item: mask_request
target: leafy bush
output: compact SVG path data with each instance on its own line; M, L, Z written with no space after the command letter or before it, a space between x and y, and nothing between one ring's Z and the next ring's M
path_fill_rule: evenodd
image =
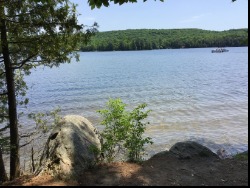
M145 132L146 126L150 122L145 123L141 122L146 118L147 118L148 114L151 111L143 111L143 109L145 109L147 105L146 104L142 104L137 107L130 113L129 114L129 124L128 128L129 128L127 133L124 146L128 151L128 157L130 161L138 161L142 160L142 154L144 151L144 145L147 144L153 144L150 137L143 138L142 134Z
M101 134L101 143L102 145L101 152L106 160L109 162L113 161L116 156L121 150L125 150L127 154L129 161L135 161L133 162L141 161L144 150L144 145L153 143L149 137L143 138L143 134L145 131L147 123L141 122L147 117L150 110L144 111L146 104L142 104L140 105L130 112L125 110L126 105L119 99L110 99L107 104L106 109L98 110L98 111L102 116L103 120L102 120L101 124L105 126L104 130Z

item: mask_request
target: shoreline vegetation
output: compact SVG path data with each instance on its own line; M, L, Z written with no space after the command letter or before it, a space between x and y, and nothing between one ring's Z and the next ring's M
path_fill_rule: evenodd
M69 185L80 186L150 186L154 185L159 186L222 186L248 186L248 151L243 152L232 156L228 156L226 151L222 148L215 153L205 146L193 141L176 142L169 150L161 151L157 153L148 159L136 160L137 158L130 157L125 154L120 160L99 160L102 158L107 159L106 150L100 150L102 153L96 153L94 149L102 148L107 140L106 136L101 134L86 118L76 115L68 115L59 121L50 133L38 162L32 172L23 172L21 176L12 181L5 181L1 186L13 186L17 185L22 186L65 186ZM142 111L144 106L139 106L130 112L131 118L127 111L123 111L123 103L119 100L110 100L105 109L99 111L106 117L102 120L107 124L113 124L113 115L117 116L117 123L127 122L131 119L133 123L135 118L140 123L141 118L147 116L147 111ZM116 155L118 158L119 148L108 147L117 151ZM135 151L135 148L123 148L126 150ZM123 144L114 139L114 143ZM108 132L112 132L113 129L109 127ZM134 140L133 143L139 143ZM142 149L137 151L141 153Z
M85 52L98 51L129 51L144 50L167 49L192 48L219 47L239 47L248 46L248 31L247 27L242 29L234 29L222 31L214 31L198 29L134 29L114 31L100 32L96 33L96 35L92 37L90 43L81 45L79 51Z
M125 104L118 100L110 100L105 109L100 110L103 116L103 121L108 132L106 135L101 134L86 118L76 115L69 115L60 120L50 133L39 161L35 166L33 172L23 172L22 176L12 181L6 181L1 185L6 186L20 185L18 186L65 186L69 185L80 186L170 186L230 186L248 186L248 151L231 156L222 148L215 153L205 146L193 141L176 142L169 150L158 152L147 160L133 157L124 153L122 158L117 160L107 160L111 150L116 151L114 156L118 157L119 150L137 151L141 153L142 149L134 148L122 148L122 141L128 141L109 135L112 134L122 134L122 130L113 132L113 128L109 126L116 124L116 128L131 119L133 123L136 118L139 124L142 117L146 117L148 111L142 111L145 106L139 106L130 112L125 111ZM110 136L113 138L112 143L119 147L114 147L110 145ZM133 144L143 141L139 135L138 141L133 140ZM131 125L135 133L137 132L133 124ZM117 121L113 122L114 115ZM129 133L124 137L129 137ZM105 150L108 146L109 150ZM102 153L96 152L97 150ZM105 149L99 150L101 148Z
M70 185L77 186L146 186L150 186L154 185L159 186L231 186L248 186L248 151L234 155L230 158L221 159L205 147L194 142L181 142L174 145L172 150L160 152L151 157L151 158L140 163L122 162L116 162L100 164L88 170L84 171L80 174L81 179L75 180L73 176L71 179L65 179L58 177L54 177L50 175L44 175L38 176L25 174L13 181L4 182L3 186L11 186L15 185L22 186L66 186Z

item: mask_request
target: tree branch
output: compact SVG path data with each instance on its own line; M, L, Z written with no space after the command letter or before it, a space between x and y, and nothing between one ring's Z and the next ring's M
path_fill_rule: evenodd
M35 133L36 135L36 132L32 132L32 133L21 135L19 136L22 138L26 138L34 135Z
M2 72L1 74L0 72L0 76L1 76L7 72Z
M31 139L30 141L22 145L20 145L20 149L21 148L25 146L30 144L34 139Z
M0 96L3 96L8 94L8 92L3 92L5 93L0 93Z
M19 63L18 66L14 67L12 67L13 70L22 68L27 62L30 62L28 61L36 56L37 55L32 55L30 56Z
M26 12L28 13L24 13L10 16L8 15L4 16L7 18L11 18L23 16L27 15L25 16L33 14L30 12Z
M5 18L6 22L10 22L16 24L20 24L24 27L28 26L39 27L44 27L44 24L51 25L63 25L67 23L61 22L54 22L44 21L43 23L27 22L22 22L6 19Z
M6 126L0 129L0 132L4 131L9 128L9 125Z
M19 42L15 41L11 41L8 43L12 44L16 44L25 43L30 43L35 41L33 40L37 41L39 41L34 39L31 41L17 41Z

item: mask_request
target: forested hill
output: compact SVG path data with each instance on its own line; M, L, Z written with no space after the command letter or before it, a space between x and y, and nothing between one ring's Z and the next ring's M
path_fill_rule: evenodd
M248 29L235 29L224 31L212 31L197 29L159 29L161 30L153 29L139 29L135 30L124 30L118 31L100 32L96 34L88 45L82 45L80 51L107 51L140 50L165 49L170 48L190 48L213 47L231 47L248 46Z

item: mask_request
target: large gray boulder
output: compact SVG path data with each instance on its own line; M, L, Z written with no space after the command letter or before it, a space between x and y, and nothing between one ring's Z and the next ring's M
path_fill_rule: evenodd
M72 177L76 178L86 169L93 166L96 162L96 155L93 151L93 148L100 148L101 147L99 138L98 137L97 131L89 121L85 118L80 116L73 115L69 115L64 117L62 121L54 128L48 139L41 157L38 169L37 168L36 174L48 174L53 176L57 176L61 178L67 179Z
M208 148L197 143L192 141L187 141L185 142L179 142L175 144L175 145L170 148L169 152L170 152L176 156L181 159L190 159L195 157L202 158L212 158L219 159L219 157L209 149Z

